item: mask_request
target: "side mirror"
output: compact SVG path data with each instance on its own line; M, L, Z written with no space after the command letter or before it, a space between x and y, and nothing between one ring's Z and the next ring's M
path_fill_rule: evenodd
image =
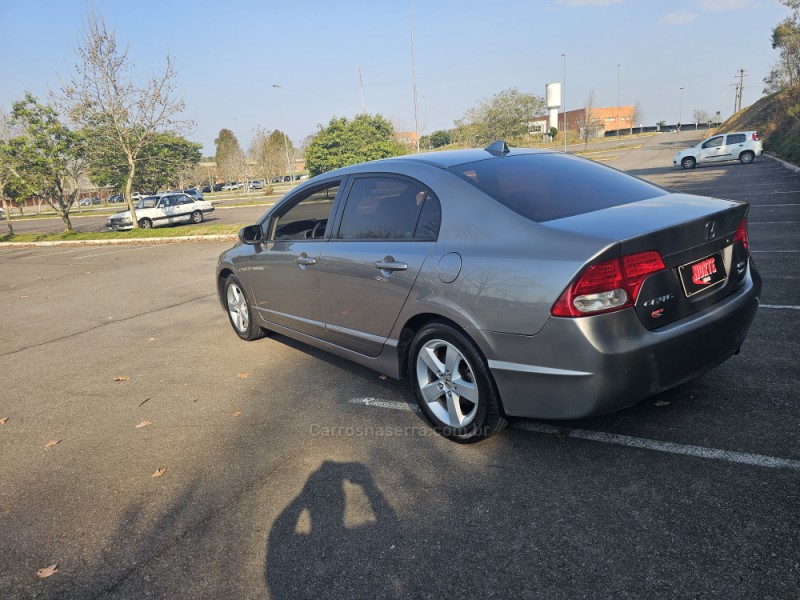
M255 245L263 242L264 238L263 230L260 225L253 225L244 227L239 231L238 236L241 243L248 245Z

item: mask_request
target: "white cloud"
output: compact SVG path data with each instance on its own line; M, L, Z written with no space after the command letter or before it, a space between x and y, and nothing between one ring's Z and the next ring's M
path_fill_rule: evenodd
M742 9L754 5L753 0L699 0L698 4L701 9L707 11L718 12Z
M683 11L670 13L664 16L661 21L666 24L673 25L681 25L694 20L699 16L695 13L684 10Z

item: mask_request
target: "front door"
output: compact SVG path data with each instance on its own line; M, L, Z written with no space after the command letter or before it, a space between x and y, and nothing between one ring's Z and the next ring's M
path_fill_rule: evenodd
M339 227L323 250L320 259L319 280L323 319L326 324L325 338L330 342L371 357L379 355L396 322L425 259L437 241L440 219L439 199L417 181L388 175L355 177L348 191Z
M711 138L702 143L698 162L701 163L717 162L721 160L725 160L725 155L724 136L720 135Z
M324 330L320 308L318 269L321 252L326 243L327 225L340 182L336 180L299 193L280 205L263 224L267 241L260 245L255 246L253 255L243 268L255 272L250 279L255 306L264 320L316 337L322 337Z

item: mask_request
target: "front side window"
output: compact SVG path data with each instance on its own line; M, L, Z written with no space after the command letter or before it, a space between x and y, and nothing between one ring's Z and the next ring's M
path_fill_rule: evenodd
M143 199L136 205L136 209L140 209L155 208L158 201L158 197L150 197Z
M704 149L721 147L723 142L723 136L719 136L706 141L702 146Z
M429 190L417 182L393 177L377 176L356 178L349 191L337 239L358 240L399 239L435 239L438 234L439 222L439 206L438 201ZM421 223L421 215L425 222Z
M289 208L279 214L273 220L273 236L267 236L276 241L287 240L304 240L315 239L320 240L324 238L334 201L341 181L335 181L315 188L306 192L292 202Z

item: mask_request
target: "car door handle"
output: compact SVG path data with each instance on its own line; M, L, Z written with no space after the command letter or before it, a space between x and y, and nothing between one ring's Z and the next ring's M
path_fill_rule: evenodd
M316 259L311 257L301 256L295 259L296 264L303 266L308 266L316 264Z
M405 263L394 261L387 261L383 260L375 262L375 268L384 271L400 271L408 269L408 265Z

